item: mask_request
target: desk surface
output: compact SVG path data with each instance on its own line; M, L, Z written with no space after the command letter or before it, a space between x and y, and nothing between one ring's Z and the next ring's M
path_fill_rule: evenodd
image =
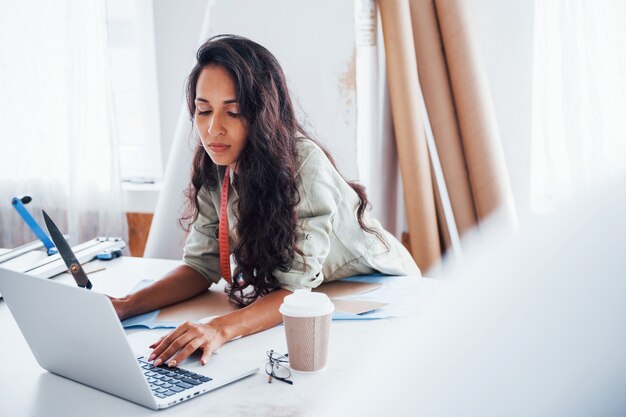
M293 373L293 387L277 381L269 385L264 371L266 350L271 348L281 352L287 352L283 326L278 326L267 331L227 343L218 351L218 355L230 356L257 364L262 371L252 376L166 410L159 411L159 415L196 416L204 413L223 417L234 416L281 416L304 415L313 410L321 411L327 407L332 407L334 397L349 395L349 389L341 382L361 372L366 379L375 373L366 366L371 355L380 355L390 341L375 337L379 331L397 329L399 335L408 318L398 319L367 321L332 321L328 363L327 369L314 374ZM40 368L21 334L4 301L0 301L0 349L3 364L0 374L0 416L107 416L152 415L154 411L50 373ZM95 261L86 265L87 271L103 265L105 270L90 275L95 290L114 296L121 296L129 292L139 280L149 278L156 279L181 263L177 261L123 257L109 262ZM438 282L430 279L420 279L420 297L427 297L438 290ZM136 341L153 335L130 330L130 339ZM74 286L72 278L66 273L52 278ZM162 331L154 331L154 339L161 335ZM105 363L107 358L99 358Z

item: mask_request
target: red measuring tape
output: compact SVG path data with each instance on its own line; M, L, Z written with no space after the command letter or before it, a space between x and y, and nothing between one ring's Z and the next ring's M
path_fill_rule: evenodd
M219 247L220 265L223 278L230 284L232 284L231 270L230 265L229 229L228 222L228 195L230 182L229 167L226 166L221 193L221 200L220 215L218 231L219 235L218 237Z

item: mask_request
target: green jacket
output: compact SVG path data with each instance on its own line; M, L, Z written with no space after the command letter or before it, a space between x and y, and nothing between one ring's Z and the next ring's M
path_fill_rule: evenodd
M365 224L379 231L386 241L389 249L374 235L360 229L356 216L359 199L355 191L350 187L333 166L322 150L310 139L298 138L299 166L297 178L300 201L297 211L299 221L298 244L304 256L296 254L291 269L287 272L275 270L274 274L282 287L293 291L300 288L315 288L323 282L350 276L379 272L391 275L420 275L420 271L408 252L395 237L383 229L378 221L364 215ZM221 277L219 262L218 231L221 186L213 190L203 187L198 195L199 205L199 214L189 233L185 244L183 261L210 281L217 283ZM232 185L229 191L228 212L230 247L234 246L238 240L235 228L237 220L233 212L233 204L238 196ZM218 166L218 182L222 184L225 168Z

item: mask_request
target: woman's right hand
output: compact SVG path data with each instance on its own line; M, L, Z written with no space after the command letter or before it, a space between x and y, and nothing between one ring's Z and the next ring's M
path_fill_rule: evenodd
M109 296L108 296L117 314L121 321L127 318L128 315L127 310L127 300L124 296L124 298L117 298Z
M223 345L227 340L220 326L210 323L204 324L185 322L165 336L153 343L150 348L154 349L148 360L150 361L154 360L153 366L158 366L165 362L170 367L174 367L181 363L197 350L203 351L200 361L202 365L206 364L213 352Z
M202 275L186 265L181 265L168 273L161 279L156 281L152 284L138 291L119 298L108 296L120 320L140 314L155 310L190 298L207 290L209 286L208 282Z

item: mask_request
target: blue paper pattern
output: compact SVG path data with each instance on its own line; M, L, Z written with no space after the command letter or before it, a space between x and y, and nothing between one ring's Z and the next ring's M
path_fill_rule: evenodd
M416 300L418 292L417 277L413 276L390 276L382 274L356 276L340 279L346 281L376 283L383 284L380 288L367 293L344 297L346 299L370 300L387 303L386 306L361 314L355 314L339 311L333 312L333 320L372 320L411 315L416 307ZM124 328L142 327L151 329L164 328L175 328L183 322L158 322L157 318L160 310L150 312L127 319L122 322ZM133 289L136 291L150 284L153 280L143 280Z

